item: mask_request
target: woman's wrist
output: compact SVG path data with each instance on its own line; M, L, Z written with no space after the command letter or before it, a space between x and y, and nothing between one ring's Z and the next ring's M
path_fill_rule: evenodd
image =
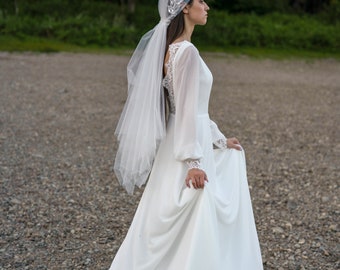
M214 142L215 146L220 149L226 149L228 148L227 143L227 138L221 138Z
M190 160L186 160L186 163L188 167L188 170L193 169L202 169L201 167L201 163L199 159L188 159Z

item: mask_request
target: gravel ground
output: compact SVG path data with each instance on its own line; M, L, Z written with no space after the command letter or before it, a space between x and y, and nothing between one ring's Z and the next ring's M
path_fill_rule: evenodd
M60 53L56 54L18 54L0 53L0 182L1 186L0 239L0 269L107 269L126 233L141 195L142 189L130 196L119 186L111 170L117 145L113 133L126 97L126 85L125 70L129 56ZM307 269L339 269L339 163L340 143L339 126L340 62L331 59L308 61L292 60L286 61L260 60L217 54L203 54L214 75L215 81L211 99L211 116L227 136L238 136L247 152L248 177L265 269Z

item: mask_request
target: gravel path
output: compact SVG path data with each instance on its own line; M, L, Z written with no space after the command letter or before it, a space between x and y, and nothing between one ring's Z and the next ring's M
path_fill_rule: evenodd
M126 97L125 69L129 56L60 53L56 54L18 54L0 53L0 204L0 269L107 269L128 228L139 200L142 190L137 190L134 196L128 196L118 184L111 170L116 146L113 132ZM215 81L211 99L211 116L227 136L238 136L247 152L248 177L265 269L307 269L339 269L339 166L340 140L339 125L340 63L332 59L309 61L292 60L288 61L259 60L215 54L203 54L213 73Z

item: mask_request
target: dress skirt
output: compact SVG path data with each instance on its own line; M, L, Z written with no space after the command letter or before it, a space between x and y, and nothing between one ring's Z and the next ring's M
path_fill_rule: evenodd
M246 165L244 151L239 151L232 149L213 149L209 115L204 113L197 116L199 141L203 150L202 169L206 172L208 179L203 189L189 188L184 184L188 169L185 162L176 160L173 153L174 145L174 115L170 116L167 128L167 133L158 150L151 173L132 223L126 236L112 263L110 270L256 270L263 269L259 244L253 214L246 173Z

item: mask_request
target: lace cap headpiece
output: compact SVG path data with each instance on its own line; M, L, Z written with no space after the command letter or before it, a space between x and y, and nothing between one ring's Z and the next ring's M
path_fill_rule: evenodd
M177 0L169 0L168 6L168 10L169 14L175 17L185 6L189 1Z
M159 0L158 7L160 18L160 22L151 30L144 35L141 39L131 58L127 68L128 90L128 97L126 102L115 132L119 143L114 166L115 173L121 185L131 194L135 185L140 186L146 182L149 174L160 142L163 138L165 133L164 93L162 85L163 71L163 64L165 51L167 27L173 18L178 15L190 0Z

